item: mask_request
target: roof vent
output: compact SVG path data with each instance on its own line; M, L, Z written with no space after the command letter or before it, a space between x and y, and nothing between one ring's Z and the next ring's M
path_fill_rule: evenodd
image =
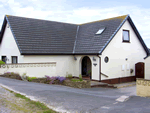
M102 32L106 29L104 28L100 29L95 33L98 34L102 34Z

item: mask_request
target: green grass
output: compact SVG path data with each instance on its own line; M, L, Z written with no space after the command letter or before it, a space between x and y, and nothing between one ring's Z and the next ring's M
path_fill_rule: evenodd
M25 96L18 93L16 93L8 89L4 88L12 93L14 93L15 96L18 98L24 99L28 103L28 105L30 108L36 107L40 109L40 112L39 113L58 113L56 111L54 111L52 109L50 109L44 104L38 101L33 101L26 97ZM43 111L41 112L41 110ZM37 112L38 113L38 112Z
M6 63L0 60L0 65L4 64Z
M26 101L30 101L30 99L26 97L25 96L18 93L15 93L15 96L26 100Z
M65 77L71 79L73 77L72 74L69 74Z
M38 79L35 77L27 77L27 80L31 82L33 79Z
M33 101L23 95L16 93L15 92L15 96L19 98L25 99L25 100L30 102L30 104L35 106L43 110L46 110L45 113L48 112L49 113L56 113L54 111L52 112L52 110L48 110L50 109L42 103L41 103L38 101Z
M71 79L71 81L76 82L83 81L80 79Z

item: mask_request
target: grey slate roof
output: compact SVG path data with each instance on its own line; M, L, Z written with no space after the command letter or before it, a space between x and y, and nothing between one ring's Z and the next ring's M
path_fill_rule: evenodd
M13 32L21 52L30 54L31 53L37 54L58 53L72 53L74 45L75 37L76 33L77 25L50 21L34 19L19 17L12 16L8 16L8 21Z
M63 23L59 22L42 20L13 16L5 16L5 17L1 31L0 40L1 41L3 36L4 30L5 27L7 22L8 22L13 34L19 49L22 55L29 55L33 54L37 55L44 54L93 54L97 55L102 53L102 52L106 47L126 20L128 19L130 23L135 31L144 48L148 55L149 51L146 46L144 42L138 32L131 19L128 15L124 15L126 16L123 16L107 19L79 25L73 24ZM100 28L105 28L104 32L100 35L95 35L95 34Z
M78 37L76 41L75 53L97 53L104 47L106 43L110 38L112 35L116 30L121 23L125 18L127 16L121 16L123 17L108 19L85 24L79 26L79 30ZM98 35L94 34L100 29L103 29L101 28L105 28L105 29L102 34Z

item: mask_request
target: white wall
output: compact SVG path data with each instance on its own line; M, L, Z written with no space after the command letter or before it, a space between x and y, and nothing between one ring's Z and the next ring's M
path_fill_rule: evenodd
M16 64L2 65L0 69L0 74L3 74L7 72L11 72L20 73L18 74L23 75L25 72L27 76L34 77L45 77L45 75L56 76L56 65L58 64L54 63L49 63L45 64L43 63L41 64Z
M78 59L74 62L75 73L74 71L75 76L79 76L80 73L81 75L81 68L82 70L81 66L83 57L88 56L89 57L91 61L92 75L92 80L99 80L99 57L95 55L76 55L74 56ZM97 61L93 61L93 56L96 60ZM98 64L96 66L92 65L94 64Z
M56 75L61 76L66 76L68 74L73 74L71 75L75 76L79 77L79 74L81 74L81 65L82 57L83 59L84 55L76 55L77 60L74 60L74 56L72 55L25 55L24 58L24 63L32 63L49 62L54 62L58 63L56 65ZM99 58L96 56L94 56L96 60L97 61L93 61L93 56L87 56L91 59L92 63L91 61L92 69L92 79L95 80L99 80ZM95 66L92 64L94 63L98 64Z
M74 75L72 74L74 74L73 71L74 73L73 69L74 71L73 66L74 68L73 64L74 66L73 60L74 62L73 56L63 55L25 55L24 58L24 63L35 63L50 62L55 62L57 63L56 68L56 75L61 76L66 76L66 73Z
M124 24L113 39L111 41L100 56L101 58L101 72L109 76L108 78L104 77L106 76L101 75L102 80L107 79L115 78L122 77L131 76L135 75L135 64L138 62L144 62L144 57L146 57L146 53L145 51L133 30L128 21L127 20ZM129 30L130 34L130 43L128 43L122 42L122 33L123 29L125 30ZM104 59L107 55L109 59L109 62L107 63L104 62ZM130 74L130 71L131 67L134 71L133 74ZM125 69L126 70L122 71L122 65L124 65ZM131 66L129 70L127 70L127 65ZM125 60L126 58L128 59L127 61Z
M11 27L7 28L8 24L7 23L5 30L2 40L1 44L0 45L0 61L1 59L2 61L1 56L8 56L6 57L10 60L6 62L9 63L13 62L12 61L11 56L18 56L18 63L23 63L23 57L24 56L20 55L20 52L17 46L16 42L10 29L10 28Z
M150 80L150 57L149 57L145 59L145 74L144 78L148 80Z

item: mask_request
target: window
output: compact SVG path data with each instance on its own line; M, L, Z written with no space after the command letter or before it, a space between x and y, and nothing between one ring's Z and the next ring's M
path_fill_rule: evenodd
M2 58L1 58L4 63L5 61L5 64L7 59L6 56L2 56Z
M17 59L18 61L17 56L12 56L12 64L17 64L18 63Z
M129 31L130 30L123 30L123 42L130 42Z
M104 60L106 64L109 60L110 59L106 56L104 59Z
M96 35L101 34L102 34L102 32L106 29L104 28L100 29L96 32Z

